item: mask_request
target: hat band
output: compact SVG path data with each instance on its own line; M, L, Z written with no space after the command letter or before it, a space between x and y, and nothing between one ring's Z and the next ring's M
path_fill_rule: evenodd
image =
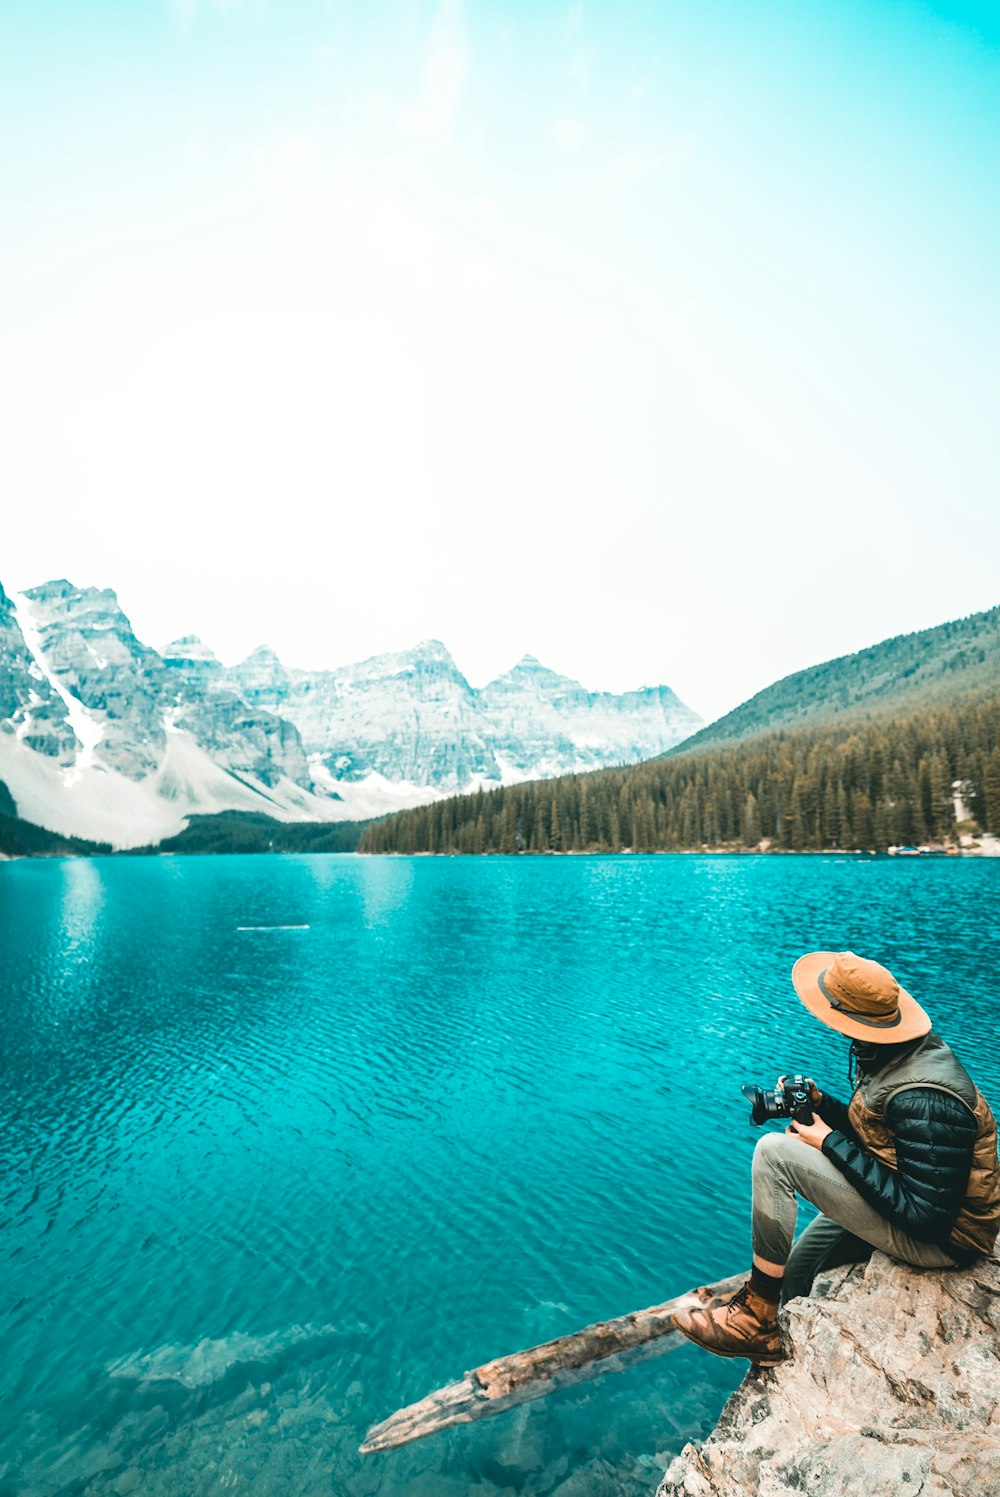
M826 985L824 980L828 973L828 968L818 976L818 984L822 993L832 1007L836 1009L855 1022L870 1027L887 1028L899 1025L902 1018L901 1010L897 1006L892 1016L875 1018L863 1016L835 998Z

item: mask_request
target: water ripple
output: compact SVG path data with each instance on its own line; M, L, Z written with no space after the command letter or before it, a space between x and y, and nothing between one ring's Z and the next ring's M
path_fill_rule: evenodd
M3 1003L5 1065L0 1076L0 1326L6 1353L0 1369L0 1494L195 1494L238 1484L259 1494L425 1497L554 1492L560 1485L647 1495L671 1453L711 1424L740 1369L685 1351L484 1424L362 1462L356 1447L368 1423L486 1358L660 1299L746 1262L752 1131L738 1084L801 1065L842 1094L846 1046L804 1013L787 979L802 949L849 946L882 957L926 1004L989 1096L1000 1097L998 999L988 960L1000 926L999 866L966 860L919 866L831 859L614 858L452 860L271 857L155 860L0 865L0 928L7 937Z

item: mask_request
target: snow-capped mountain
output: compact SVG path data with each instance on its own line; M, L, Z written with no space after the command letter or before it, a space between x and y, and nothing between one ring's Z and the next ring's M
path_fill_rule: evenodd
M229 673L246 698L292 720L300 731L316 778L355 786L372 775L434 794L450 793L482 781L501 782L501 771L488 742L488 730L478 694L462 675L446 648L439 641L425 641L413 650L378 656L354 665L328 671L285 670L271 651L259 650Z
M205 657L162 656L138 640L111 590L79 589L60 579L11 598L0 592L0 690L4 713L0 728L0 773L22 818L52 830L125 847L153 843L182 829L189 814L237 809L263 811L279 819L324 819L344 814L330 791L314 795L299 734L290 722L246 705Z
M23 818L56 831L125 846L145 845L180 831L191 813L254 809L283 820L336 820L376 815L459 791L638 760L663 752L697 730L702 721L665 686L621 694L593 693L526 656L513 669L478 691L470 685L440 641L331 670L309 671L287 667L265 646L229 669L196 636L183 636L159 652L139 641L112 590L80 589L62 578L9 598L0 587L0 775Z
M272 651L263 646L228 673L246 700L291 720L299 729L315 783L334 785L357 815L372 814L372 792L376 792L376 810L386 810L385 796L393 793L393 809L404 794L410 803L477 787L579 771L654 756L696 731L701 720L664 686L619 695L589 692L577 682L549 670L531 656L480 690L472 688L441 641L429 640L408 651L378 656L354 665L320 673L285 668Z
M512 669L483 688L479 698L490 729L490 741L505 780L548 777L652 757L675 745L693 732L698 719L666 685L617 694L588 691L577 682L547 669L534 656L525 655Z

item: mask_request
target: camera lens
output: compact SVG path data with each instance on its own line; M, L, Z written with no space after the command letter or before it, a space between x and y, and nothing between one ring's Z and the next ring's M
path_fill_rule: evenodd
M774 1091L769 1091L757 1084L750 1083L742 1086L741 1091L751 1104L750 1122L754 1125L759 1126L774 1118L787 1115L785 1110L779 1102Z

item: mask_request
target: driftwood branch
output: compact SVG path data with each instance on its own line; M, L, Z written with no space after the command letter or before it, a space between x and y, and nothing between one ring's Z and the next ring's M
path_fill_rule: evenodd
M746 1275L738 1274L710 1286L690 1291L662 1304L591 1325L538 1346L492 1360L466 1373L461 1379L400 1410L369 1430L359 1451L368 1453L405 1444L454 1424L492 1416L566 1386L631 1365L665 1351L683 1339L673 1324L675 1312L720 1304L739 1288Z

